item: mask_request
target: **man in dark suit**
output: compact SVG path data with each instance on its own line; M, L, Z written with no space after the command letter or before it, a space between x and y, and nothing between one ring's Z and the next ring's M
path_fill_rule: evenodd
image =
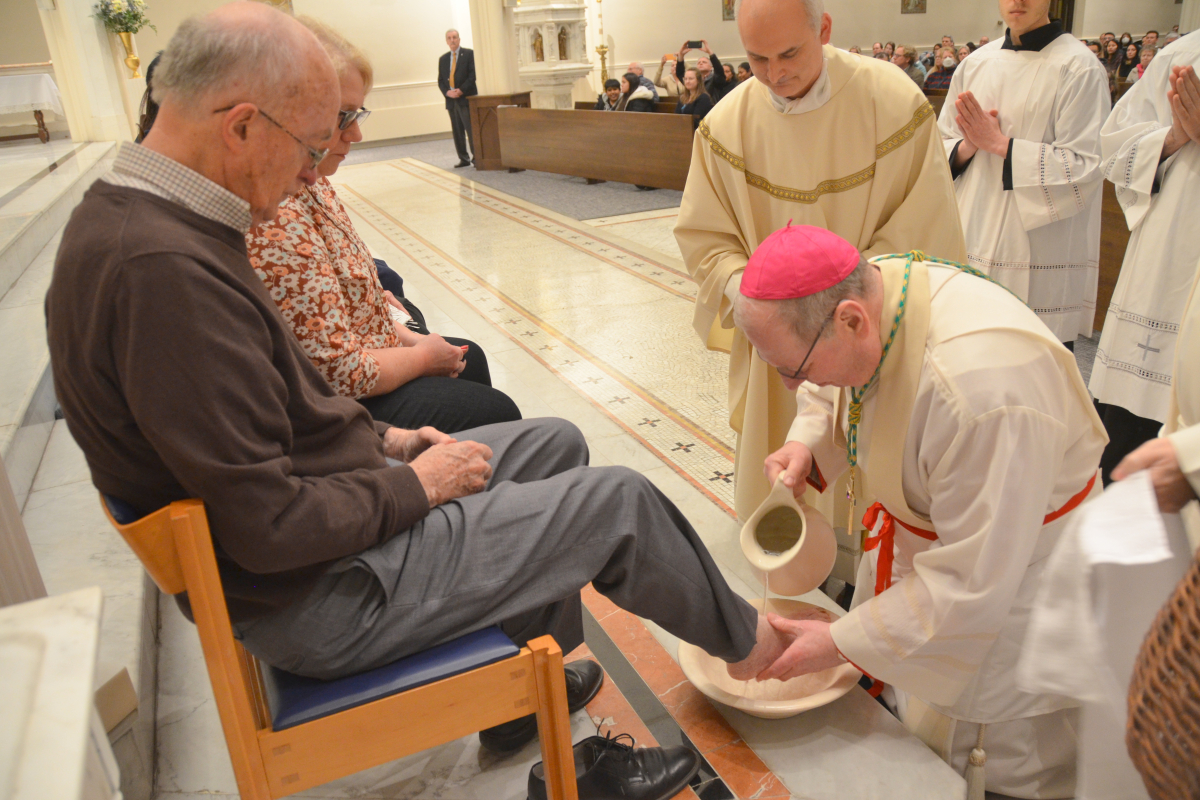
M446 106L451 119L453 137L459 160L456 168L468 167L474 162L474 146L470 123L468 97L478 94L473 51L460 46L460 36L457 30L452 29L446 32L446 41L450 51L439 58L438 85L446 100Z

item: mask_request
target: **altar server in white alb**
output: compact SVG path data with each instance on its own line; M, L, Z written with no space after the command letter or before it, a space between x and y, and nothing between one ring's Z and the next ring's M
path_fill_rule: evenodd
M1078 335L1091 336L1097 289L1101 206L1100 129L1110 109L1107 73L1094 55L1080 42L1048 18L1049 0L999 0L1000 13L1009 26L1004 38L979 49L956 70L938 123L950 161L970 263L1013 291L1030 306L1062 342L1071 347Z
M813 226L793 226L773 234L754 253L742 279L734 317L760 355L797 394L798 412L784 446L765 461L768 479L782 478L799 496L806 479L823 492L850 463L859 476L854 482L877 498L863 522L871 529L851 611L833 623L768 619L796 639L761 679L805 674L849 661L870 676L894 687L901 720L961 775L982 731L987 790L1018 798L1074 797L1077 703L1064 697L1022 693L1014 683L1015 667L1047 557L1075 509L1100 488L1096 469L1106 438L1072 355L1023 303L997 283L918 253L864 259L850 243ZM840 387L832 405L813 386Z
M1195 73L1200 64L1200 30L1170 44L1151 63L1142 79L1119 100L1102 129L1105 177L1113 183L1132 235L1106 317L1089 387L1101 406L1101 413L1111 440L1101 464L1106 473L1138 445L1157 436L1159 427L1168 420L1173 365L1179 326L1200 253L1200 80Z

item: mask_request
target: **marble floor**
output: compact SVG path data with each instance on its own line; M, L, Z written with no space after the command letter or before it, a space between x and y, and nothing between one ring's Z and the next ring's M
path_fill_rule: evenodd
M686 277L670 232L676 210L667 209L579 222L419 161L408 159L343 167L333 181L371 250L404 276L406 292L436 332L472 339L488 352L494 385L512 396L527 417L560 416L577 424L588 439L594 465L625 465L644 474L687 514L735 590L747 597L762 597L736 542L731 490L733 435L725 420L726 357L703 350L690 326L695 287ZM600 731L630 732L641 745L688 743L705 758L701 774L681 796L695 800L881 798L960 799L965 783L859 687L827 707L788 720L764 721L708 701L687 681L676 661L677 642L666 632L617 608L590 588L584 593L587 643L570 657L595 656L609 675L601 695L571 720L575 739ZM169 602L162 602L159 659L157 796L163 800L209 800L237 795L194 630ZM524 799L528 767L540 758L536 743L505 759L481 750L475 736L303 793L303 798ZM820 592L802 598L834 609ZM863 770L866 759L879 767Z

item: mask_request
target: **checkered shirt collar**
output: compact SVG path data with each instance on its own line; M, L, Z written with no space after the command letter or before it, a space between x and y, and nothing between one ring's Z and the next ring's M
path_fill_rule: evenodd
M211 180L174 160L138 144L123 142L120 147L111 172L103 177L105 181L115 185L143 190L178 204L204 217L247 234L252 225L249 203Z

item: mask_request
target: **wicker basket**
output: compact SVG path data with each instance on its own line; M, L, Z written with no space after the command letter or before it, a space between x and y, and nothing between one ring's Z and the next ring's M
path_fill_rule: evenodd
M1153 800L1200 800L1200 561L1194 561L1165 606L1161 609L1142 646L1136 663L1128 700L1127 748Z

